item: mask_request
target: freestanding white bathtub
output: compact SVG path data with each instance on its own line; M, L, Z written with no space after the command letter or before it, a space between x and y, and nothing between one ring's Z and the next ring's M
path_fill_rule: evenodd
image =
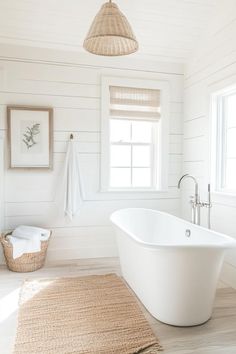
M217 283L226 250L236 246L236 241L232 238L190 223L166 213L147 209L134 208L118 210L111 215L111 220L116 228L121 268L123 276L127 282L150 313L159 320L165 323L177 326L191 326L205 323L211 316Z

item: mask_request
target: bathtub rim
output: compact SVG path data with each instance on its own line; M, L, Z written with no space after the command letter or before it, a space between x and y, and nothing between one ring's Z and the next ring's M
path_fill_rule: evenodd
M179 244L151 243L140 240L135 234L129 231L125 228L118 224L114 219L116 214L122 211L135 210L141 210L150 211L158 214L170 216L179 222L185 223L187 225L192 228L208 231L208 229L202 226L197 225L169 213L149 208L124 208L114 211L110 216L110 220L114 226L129 235L131 239L135 241L138 244L151 249L156 249L160 248L171 249L218 249L225 250L229 249L236 248L236 240L232 237L215 231L210 229L209 232L226 240L220 244L209 243L195 244Z

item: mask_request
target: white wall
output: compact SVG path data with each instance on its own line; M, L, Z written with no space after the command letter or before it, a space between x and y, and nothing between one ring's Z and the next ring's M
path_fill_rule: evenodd
M126 58L119 59L94 57L90 55L51 50L1 45L0 50L0 130L6 136L6 104L37 105L54 107L54 171L21 171L7 168L8 161L7 150L5 154L5 176L4 225L5 229L11 229L20 224L38 225L52 229L53 235L49 250L48 259L69 259L85 257L110 256L116 255L115 237L109 221L109 216L114 210L125 207L141 207L156 208L178 215L180 208L179 193L176 188L177 181L181 172L182 157L183 65L175 64L148 62ZM129 77L168 80L171 88L170 147L168 193L99 193L100 164L100 83L102 74L107 75ZM59 173L62 168L66 149L66 143L72 131L78 143L78 149L82 172L82 178L84 186L85 203L80 215L70 223L61 218L56 217L55 188Z
M206 199L206 191L209 180L209 116L208 112L209 106L209 93L214 90L231 84L236 82L236 4L234 0L227 0L220 3L218 10L218 15L210 25L205 40L201 42L194 54L194 58L187 67L185 78L184 99L185 104L184 125L184 155L183 172L192 174L196 176L200 182L201 189L203 193L202 197ZM232 236L236 238L236 198L221 198L213 195L212 222L212 228L216 230ZM236 286L236 252L230 252L226 259L222 275L223 280L227 282L231 285ZM189 195L193 192L193 186L186 182L182 197L182 208L183 216L188 219L190 218L190 208L188 202ZM205 219L207 211L203 211L203 218Z
M2 131L0 131L0 234L3 230L4 224L4 132Z

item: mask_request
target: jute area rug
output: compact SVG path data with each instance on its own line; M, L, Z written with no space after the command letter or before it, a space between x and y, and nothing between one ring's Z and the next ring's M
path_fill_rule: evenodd
M18 326L14 354L123 354L132 354L136 353L155 354L162 350L130 289L125 284L120 277L114 274L98 275L73 278L64 278L49 280L26 281L22 289L18 319Z

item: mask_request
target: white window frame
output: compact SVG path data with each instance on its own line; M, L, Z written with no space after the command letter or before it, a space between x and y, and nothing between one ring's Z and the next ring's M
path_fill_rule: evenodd
M139 191L143 192L154 191L168 191L168 171L169 139L169 109L170 105L169 86L169 81L139 79L103 76L101 83L101 136L101 191L104 192L120 192L135 192ZM158 185L151 187L114 188L109 186L110 162L110 131L109 127L110 117L110 94L109 87L112 86L131 87L138 88L160 90L161 113L161 117L158 123L159 129L158 127L159 132L158 136L160 148L156 157L154 152L154 158L159 161L157 171L158 175L156 179L159 181Z
M210 159L211 171L210 170L211 177L211 181L213 188L214 193L224 196L232 196L236 197L236 190L228 190L227 188L221 187L225 179L225 174L226 170L225 166L226 162L226 148L225 144L226 124L223 114L224 110L224 98L233 94L236 94L236 84L222 89L218 91L211 94L211 106L210 113L211 117L210 121L211 141L211 155Z

